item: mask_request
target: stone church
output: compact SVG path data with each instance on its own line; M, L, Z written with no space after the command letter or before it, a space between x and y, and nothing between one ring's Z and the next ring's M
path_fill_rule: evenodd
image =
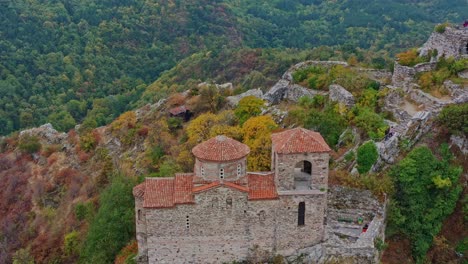
M210 139L194 147L192 152L195 157L194 173L177 173L175 177L161 178L148 178L142 183L134 188L138 250L138 263L221 263L246 260L257 251L271 254L294 255L298 250L314 246L325 239L325 216L327 204L328 169L330 148L319 133L301 128L295 128L272 134L271 172L248 172L246 161L250 151L249 147L237 141L222 135Z

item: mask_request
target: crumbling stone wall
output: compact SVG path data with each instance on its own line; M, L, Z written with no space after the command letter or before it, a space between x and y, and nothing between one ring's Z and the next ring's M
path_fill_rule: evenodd
M437 50L437 57L440 58L441 56L459 58L459 57L467 55L466 46L468 43L468 30L464 29L457 29L449 27L446 27L444 33L433 32L429 38L419 51L421 56L427 55L430 50Z
M415 75L418 73L427 72L433 70L435 70L436 66L435 62L422 63L418 64L413 67L410 67L401 65L397 62L395 62L394 67L394 71L392 77L392 85L397 86L404 88L409 84L414 81Z

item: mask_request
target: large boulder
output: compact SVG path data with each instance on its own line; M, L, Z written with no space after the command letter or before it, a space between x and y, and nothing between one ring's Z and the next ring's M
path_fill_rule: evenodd
M339 85L334 84L329 86L329 96L330 100L343 104L350 108L355 105L355 100L353 95L343 87Z
M233 96L230 96L226 98L227 104L232 107L236 107L241 99L248 96L253 96L262 99L263 95L263 93L261 89L251 89L241 94Z
M286 91L290 83L289 81L282 79L280 79L268 92L264 94L263 99L267 100L270 104L276 104L280 102L285 96L286 95Z

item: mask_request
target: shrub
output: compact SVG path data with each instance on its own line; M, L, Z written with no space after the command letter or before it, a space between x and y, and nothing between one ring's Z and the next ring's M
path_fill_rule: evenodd
M410 66L410 67L414 66L419 63L426 62L430 60L429 56L420 57L416 49L411 49L407 51L400 53L396 55L398 59L399 64L405 66Z
M378 140L382 139L385 133L386 128L388 127L381 116L373 111L373 110L367 107L361 108L355 108L353 112L357 112L357 116L353 120L357 127L363 130L364 134L374 140Z
M69 256L77 255L79 253L80 247L80 242L79 233L76 231L72 231L64 236L64 252Z
M445 32L447 26L449 26L449 25L446 21L446 23L439 24L434 27L434 31L438 33L442 33L441 34Z
M78 203L77 203L74 210L75 216L79 221L86 219L89 221L91 220L94 214L94 206L92 202L80 202Z
M25 135L21 137L19 143L19 148L22 152L31 154L37 152L41 149L42 146L40 142L39 141L38 137L29 135Z
M450 105L442 109L442 110L436 120L443 126L447 127L452 134L459 134L468 133L468 102L463 104L455 105Z
M24 248L16 251L13 255L13 264L34 264L34 259L30 252L29 247L28 249L24 249Z
M359 173L367 173L371 168L373 164L377 161L378 157L378 152L376 146L373 141L368 141L359 147L357 151L357 163L358 167L357 168Z

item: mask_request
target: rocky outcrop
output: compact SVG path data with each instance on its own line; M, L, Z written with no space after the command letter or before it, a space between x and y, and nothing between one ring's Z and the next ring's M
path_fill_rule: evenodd
M36 136L49 145L58 144L62 144L66 143L68 139L68 134L59 132L53 128L52 124L48 123L36 128L33 128L25 130L24 130L20 132L20 137L22 137L26 135L35 136Z
M263 99L268 101L271 104L277 104L285 97L286 93L286 91L290 83L288 80L282 79L281 79L266 93L264 94Z
M450 143L458 147L463 154L466 155L468 154L468 140L466 136L464 135L452 135L450 138Z
M307 88L293 83L293 79L292 74L299 69L314 65L324 67L331 67L337 65L348 66L347 62L335 61L305 61L295 65L291 67L283 74L281 79L266 93L264 94L263 99L269 102L269 104L278 104L282 100L287 99L294 102L298 101L300 97L307 96L313 97L317 95L317 94L326 95L326 92L313 90Z
M230 96L226 98L227 104L232 107L236 107L241 99L248 96L253 96L262 99L263 95L263 93L261 89L251 89L241 94L233 96Z
M457 76L461 78L468 79L468 69L466 70L464 70L460 72L456 75L459 75Z
M334 84L329 86L329 96L330 100L343 104L350 108L355 105L355 100L353 95L348 91L346 89L339 85Z

